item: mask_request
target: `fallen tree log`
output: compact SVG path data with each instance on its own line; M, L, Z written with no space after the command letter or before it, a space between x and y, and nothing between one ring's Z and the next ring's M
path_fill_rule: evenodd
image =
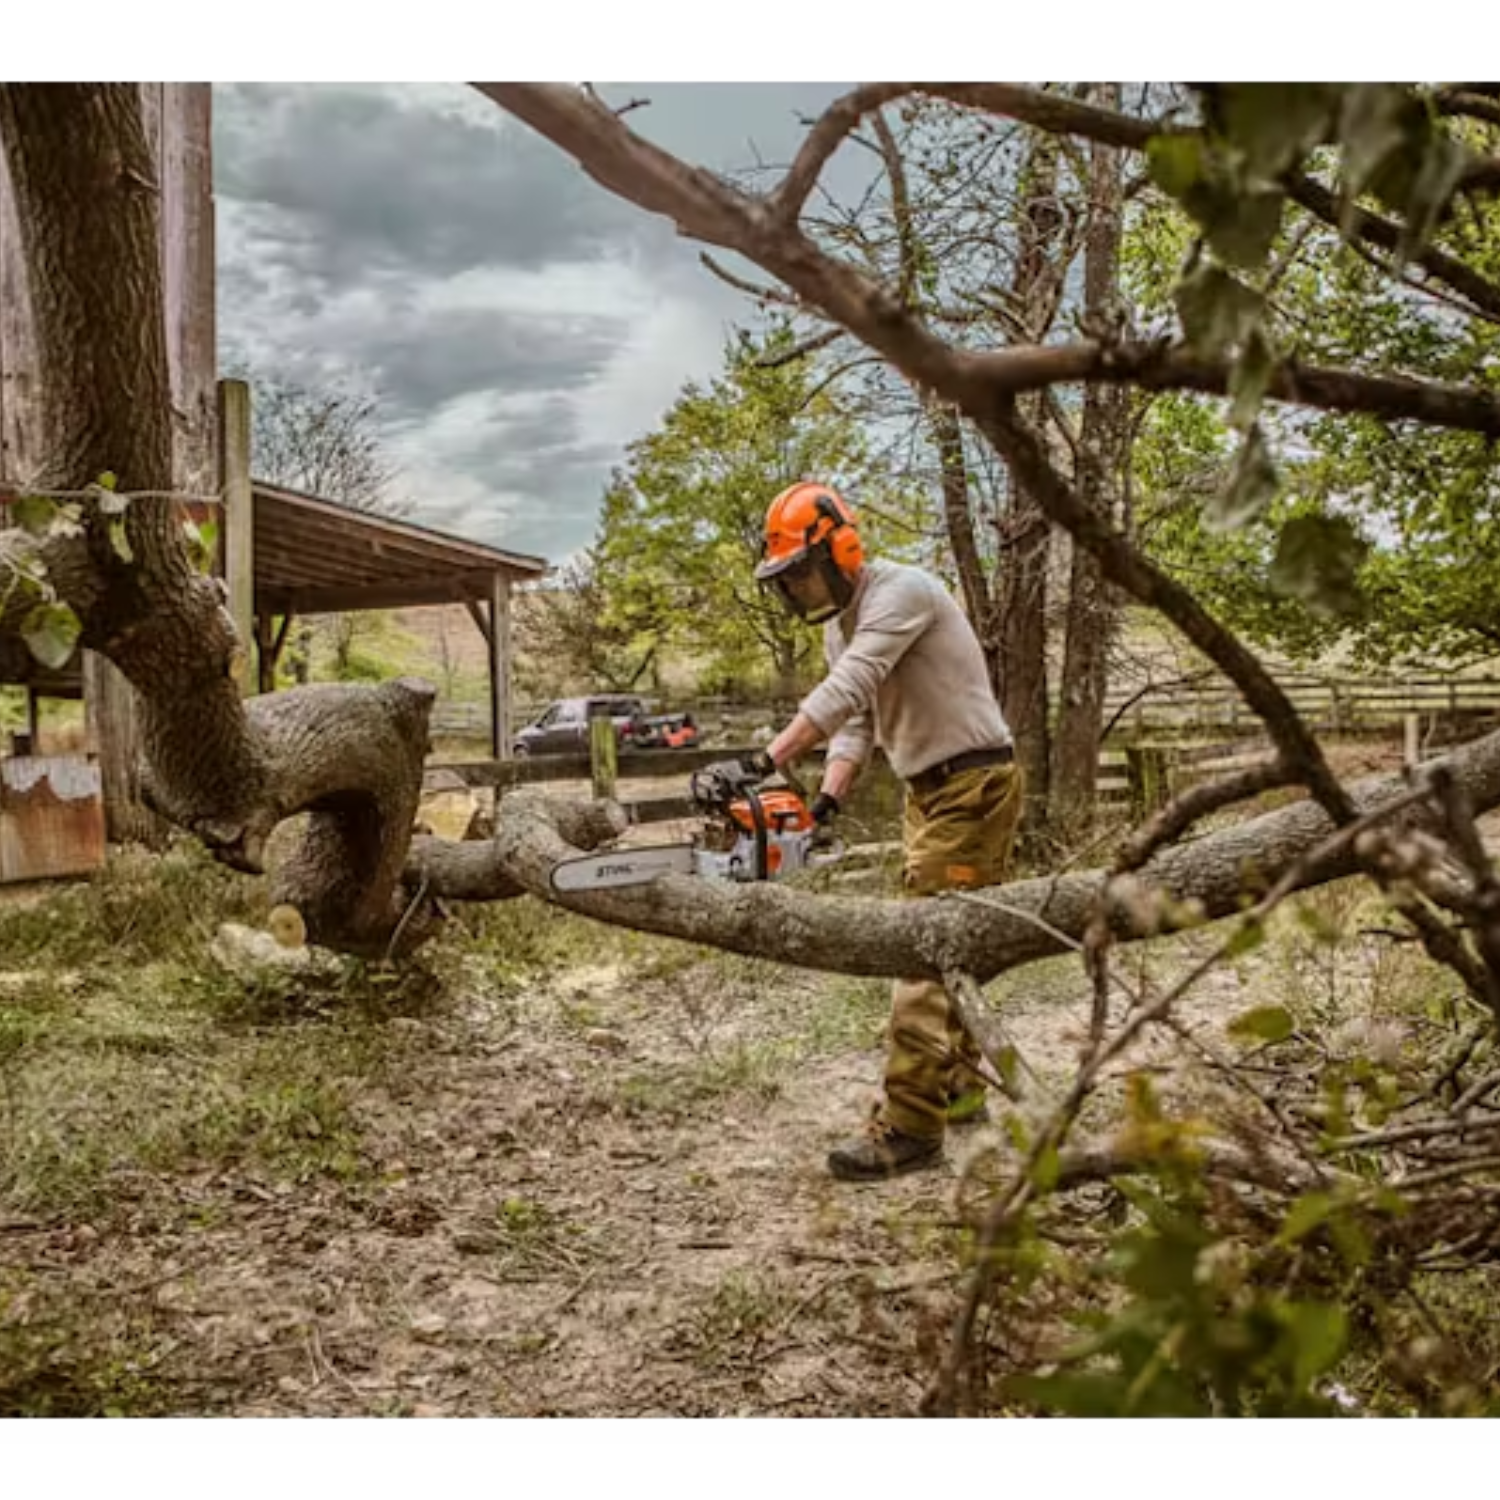
M1081 943L1107 875L1100 869L915 900L828 896L782 884L740 884L681 875L666 875L643 887L561 895L549 887L551 867L582 848L563 837L557 804L524 791L502 800L495 838L487 844L447 845L431 838L415 841L405 877L408 888L426 884L433 896L468 900L505 899L522 891L597 920L818 970L873 976L941 976L945 970L964 970L982 981ZM1351 848L1320 858L1318 848L1333 832L1333 824L1317 804L1305 799L1164 850L1120 888L1109 915L1118 939L1137 940L1236 913L1301 861L1297 888L1312 887L1356 872ZM1500 804L1500 734L1496 732L1430 764L1448 765L1479 813ZM1410 797L1412 782L1401 775L1367 778L1349 787L1351 796L1362 815ZM1392 827L1437 829L1440 813L1425 800L1393 814ZM609 814L568 814L596 832L608 830Z

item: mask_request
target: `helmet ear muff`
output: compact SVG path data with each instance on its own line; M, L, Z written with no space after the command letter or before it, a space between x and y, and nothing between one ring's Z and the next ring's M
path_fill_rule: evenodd
M863 563L864 557L861 539L850 517L826 494L818 494L816 505L819 516L827 518L832 524L823 539L831 560L840 573L851 577Z

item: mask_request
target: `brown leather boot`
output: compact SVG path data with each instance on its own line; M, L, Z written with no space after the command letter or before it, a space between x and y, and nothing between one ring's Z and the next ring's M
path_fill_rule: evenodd
M828 1167L833 1177L845 1181L879 1181L939 1165L943 1162L942 1137L926 1138L911 1136L878 1119L871 1122L864 1135L833 1150L828 1157Z

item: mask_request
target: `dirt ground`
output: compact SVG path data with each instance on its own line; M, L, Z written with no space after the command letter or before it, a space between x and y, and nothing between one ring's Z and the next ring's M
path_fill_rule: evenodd
M7 1158L0 1165L0 1336L6 1340L0 1402L6 1413L493 1416L900 1415L913 1413L951 1327L963 1278L959 1198L966 1171L1005 1147L999 1122L951 1132L944 1167L876 1187L834 1184L823 1155L860 1124L878 1085L886 984L804 973L603 928L525 901L466 914L440 945L427 991L360 976L356 1001L270 995L206 958L219 921L257 915L214 904L201 863L182 873L125 873L125 887L31 906L49 940L1 926L0 1076ZM987 993L1048 1092L1069 1074L1089 1000L1077 963L1059 959L999 980ZM1243 968L1220 972L1191 1013L1212 1032L1265 993ZM175 947L166 958L143 925L160 910Z

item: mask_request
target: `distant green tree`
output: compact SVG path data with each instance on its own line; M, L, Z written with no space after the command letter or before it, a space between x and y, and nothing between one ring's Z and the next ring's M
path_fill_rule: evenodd
M791 618L753 579L765 509L777 491L801 479L818 477L841 489L860 513L869 544L898 552L917 533L923 493L876 467L859 424L824 389L815 363L790 356L795 344L789 329L776 324L760 335L739 331L726 346L724 373L707 386L687 384L658 429L630 445L627 464L615 476L604 497L595 557L607 590L605 621L618 626L633 622L637 651L653 644L688 654L700 663L705 686L768 682L780 694L792 694L814 666L818 636Z

